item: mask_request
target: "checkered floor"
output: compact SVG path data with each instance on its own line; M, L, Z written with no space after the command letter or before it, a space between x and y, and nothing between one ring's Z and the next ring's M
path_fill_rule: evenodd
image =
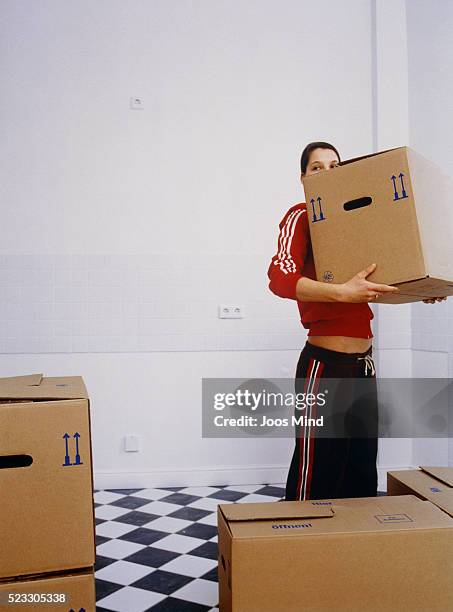
M276 502L284 497L284 484L272 485L249 485L206 487L178 487L146 489L101 490L94 493L96 523L96 588L97 612L109 611L124 612L213 612L218 610L217 555L217 504L232 502Z

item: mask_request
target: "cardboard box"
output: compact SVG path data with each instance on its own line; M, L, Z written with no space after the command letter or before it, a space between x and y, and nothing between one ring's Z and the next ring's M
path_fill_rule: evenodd
M93 567L95 560L95 541L89 399L82 377L59 377L43 378L42 374L0 379L0 579L18 576L88 567Z
M308 176L303 180L315 266L318 281L343 283L371 264L377 263L376 271L368 277L369 281L398 286L401 292L397 295L380 297L376 302L397 303L417 301L430 297L453 295L453 183L437 166L408 147L402 147L364 157L348 160L333 170Z
M453 467L431 467L425 466L418 470L391 471L387 473L387 488L389 496L396 495L404 495L408 494L415 495L421 499L428 500L453 517Z
M41 575L29 580L20 580L8 582L0 582L0 610L12 612L18 610L25 612L37 611L44 612L95 612L95 579L94 570L89 571L72 572L64 574ZM12 599L14 603L6 603Z
M248 504L222 504L218 506L219 584L220 612L294 612L324 610L355 612L404 612L415 610L453 610L453 519L428 501L422 501L414 496L401 496L338 500L300 501Z

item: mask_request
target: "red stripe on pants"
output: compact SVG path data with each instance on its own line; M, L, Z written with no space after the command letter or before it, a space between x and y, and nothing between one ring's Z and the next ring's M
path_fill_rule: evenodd
M303 425L304 438L300 437L299 445L298 480L296 495L296 499L309 499L313 468L315 438L310 425ZM305 394L307 392L316 394L319 386L319 382L324 368L324 364L317 360L310 358L304 388ZM307 418L316 418L316 404L309 407Z

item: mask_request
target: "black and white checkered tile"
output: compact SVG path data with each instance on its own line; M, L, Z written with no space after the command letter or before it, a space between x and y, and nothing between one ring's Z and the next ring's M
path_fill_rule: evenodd
M96 588L97 612L109 611L124 612L213 612L218 610L217 555L217 505L230 502L250 503L278 501L284 497L284 484L272 485L252 485L131 489L94 491L97 548L96 571Z

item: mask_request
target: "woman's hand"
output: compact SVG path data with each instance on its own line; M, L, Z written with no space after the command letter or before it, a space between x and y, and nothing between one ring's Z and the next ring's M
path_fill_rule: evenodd
M340 285L340 301L345 302L359 303L372 301L378 298L381 294L390 293L399 293L399 288L383 284L372 283L365 278L376 269L376 264L374 263L365 269L359 272L347 282Z
M447 299L447 297L437 297L435 298L430 298L422 300L424 304L425 303L434 304L435 302L439 302L443 301Z

